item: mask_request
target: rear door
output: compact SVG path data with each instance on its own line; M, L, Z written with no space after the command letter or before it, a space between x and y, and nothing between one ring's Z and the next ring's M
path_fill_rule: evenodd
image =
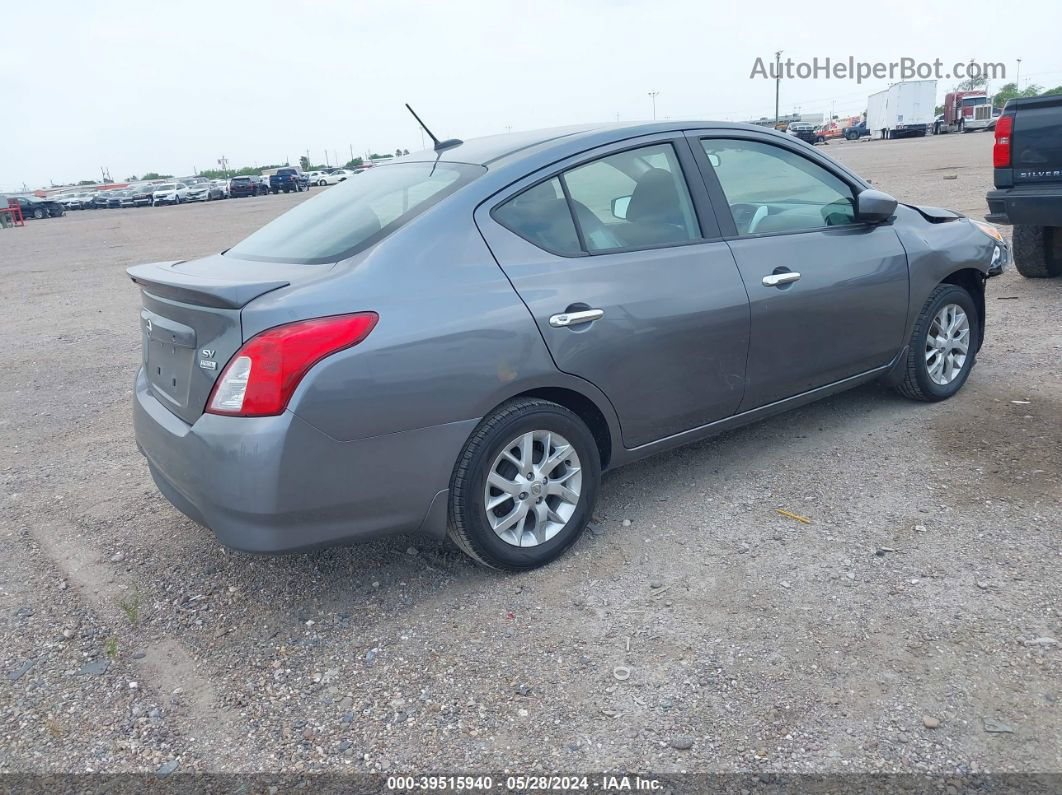
M729 247L721 239L689 146L682 136L656 135L595 150L528 177L477 210L476 220L495 257L530 310L558 368L592 382L610 398L620 419L625 447L634 447L732 415L741 401L749 333L748 299Z
M740 410L749 410L890 364L903 345L908 306L908 265L905 251L890 224L871 225L854 221L854 195L861 187L823 158L795 143L756 133L730 130L689 134L750 299L751 329L746 393Z

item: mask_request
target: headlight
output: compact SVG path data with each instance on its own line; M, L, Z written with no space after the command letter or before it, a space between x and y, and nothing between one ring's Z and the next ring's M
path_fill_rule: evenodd
M1005 241L998 227L992 224L971 219L969 219L971 223L988 236L998 242L1005 245Z

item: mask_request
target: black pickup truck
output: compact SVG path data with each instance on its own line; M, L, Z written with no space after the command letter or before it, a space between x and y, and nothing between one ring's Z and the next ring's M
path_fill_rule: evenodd
M308 189L309 185L309 181L307 177L297 169L293 167L284 167L279 169L269 177L269 186L273 194L277 194L280 190L286 193L293 191L302 191Z
M989 212L985 217L989 222L1013 225L1013 247L1016 269L1025 277L1040 278L1062 275L1062 94L1009 100L996 121L993 156L995 189L987 193Z

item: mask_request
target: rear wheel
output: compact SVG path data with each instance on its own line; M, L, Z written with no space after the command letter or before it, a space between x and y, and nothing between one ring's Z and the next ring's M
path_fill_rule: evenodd
M1014 225L1013 230L1013 238L1015 265L1019 273L1026 278L1047 278L1062 275L1062 228L1026 225Z
M509 401L484 419L473 433L457 462L451 481L449 512L449 535L459 547L477 561L490 567L512 571L531 570L557 558L576 541L590 520L597 496L600 477L600 457L593 435L576 414L557 404L539 399L528 398Z
M904 380L896 388L903 396L916 400L931 402L948 399L962 387L974 365L980 334L980 320L973 297L964 288L950 284L940 284L929 296L915 324L911 337Z
M47 214L44 210L40 208L36 208L33 212L33 218L40 220L44 218Z

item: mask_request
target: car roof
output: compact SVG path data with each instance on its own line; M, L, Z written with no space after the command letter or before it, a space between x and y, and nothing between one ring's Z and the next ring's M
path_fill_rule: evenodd
M640 136L687 130L716 128L773 133L771 128L744 123L686 120L680 121L574 125L570 126L496 135L471 139L437 153L432 149L422 150L394 160L399 163L439 159L445 162L459 162L487 166L509 165L522 160L539 160L543 154L555 153L559 157L610 143Z

